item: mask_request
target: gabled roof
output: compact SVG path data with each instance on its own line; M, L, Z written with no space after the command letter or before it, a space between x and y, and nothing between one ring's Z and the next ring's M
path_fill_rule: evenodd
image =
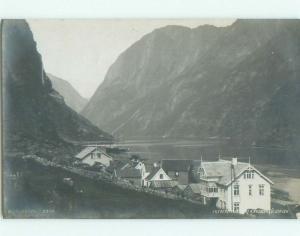
M107 153L99 151L101 152L101 157L103 155L108 158L111 159L113 159L112 156L108 155Z
M158 180L156 181L152 181L150 185L150 187L155 188L172 188L177 185L177 181L169 180Z
M97 147L93 146L88 146L75 156L77 158L82 159L95 150Z
M173 187L176 188L177 188L182 191L188 186L186 185L177 185Z
M162 167L153 167L150 173L146 178L146 180L151 180L161 168Z
M193 160L162 160L161 163L162 168L166 171L182 171L186 172L189 171L191 164L192 166Z
M109 164L111 165L107 168L107 172L108 171L112 173L115 169L117 171L121 169L123 167L128 163L126 160L114 160Z
M218 179L217 183L223 185L228 185L230 184L237 178L246 170L250 168L254 170L263 178L272 184L272 181L262 174L256 169L248 163L241 162L237 162L237 164L233 166L231 162L232 161L222 160L218 160L220 161L208 162L199 162L198 171L201 166L203 168L207 177L213 177L218 178Z
M237 177L238 174L243 170L249 167L249 163L244 163L238 162L237 165L236 164L232 170L232 165L231 161L224 161L220 160L222 161L212 162L203 162L202 165L205 171L207 176L212 177L218 177L220 178L218 182L219 184L226 185L232 180Z
M191 189L193 192L194 193L199 193L200 195L201 191L201 185L196 183L188 185Z
M264 179L271 184L274 184L269 178L264 175L253 166L251 166L251 170L253 170ZM246 169L248 169L248 167L246 168L240 172L237 176L237 178L243 174ZM231 184L233 181L232 179L227 185Z
M154 168L157 168L152 164L154 163L144 162L145 167L146 171L147 172L151 173Z

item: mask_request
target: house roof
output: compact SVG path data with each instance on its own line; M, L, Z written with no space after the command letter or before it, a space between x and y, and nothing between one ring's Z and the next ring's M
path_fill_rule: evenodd
M155 180L157 181L152 181L150 185L150 187L155 188L172 188L177 185L177 181L167 180Z
M249 163L239 162L237 162L237 164L233 166L231 161L225 160L218 160L220 161L210 162L199 162L198 161L199 165L197 169L198 171L200 167L203 167L206 176L209 177L214 177L218 178L218 179L217 183L223 185L227 185L231 184L234 180L246 170L250 167L252 169L253 169L265 179L269 182L272 183L272 181L262 174L252 166L249 166Z
M161 168L162 167L153 167L150 173L146 178L147 180L151 180Z
M127 168L121 169L119 172L120 177L123 178L141 178L142 176L142 174L140 170L138 169L133 168L129 167Z
M107 171L112 172L115 170L119 170L120 169L127 164L127 162L123 160L113 160L110 164L110 165L107 169Z
M186 185L177 185L173 187L176 188L177 188L182 191L188 186Z
M82 159L95 150L97 147L93 146L89 146L85 148L74 157L81 159Z
M162 168L166 171L182 171L186 172L189 171L191 164L192 166L193 160L162 160L161 164Z
M157 168L152 164L154 163L144 162L143 162L145 166L146 172L147 172L151 173L154 168Z
M193 183L195 184L190 184L189 186L193 192L194 193L199 193L200 195L201 191L201 184Z

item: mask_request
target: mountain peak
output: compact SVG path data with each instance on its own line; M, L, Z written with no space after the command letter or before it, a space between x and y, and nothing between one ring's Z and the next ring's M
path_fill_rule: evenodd
M41 146L53 145L53 150L70 141L91 140L111 140L112 136L100 130L89 121L74 111L65 104L62 96L53 90L51 83L43 69L42 59L36 48L32 33L26 21L22 20L4 20L2 23L2 36L3 50L2 54L3 62L3 106L4 114L3 125L5 137L5 150L12 149L30 153L37 151L44 150Z
M52 81L52 85L54 89L60 93L64 98L65 101L67 105L77 112L80 112L86 104L88 100L87 99L82 97L78 92L69 82L58 77L50 73L47 73L48 78Z
M192 30L186 27L170 26L161 28L150 34L126 50L111 67L104 80L85 108L83 114L100 127L107 127L107 130L123 138L162 137L182 138L222 136L259 143L264 142L277 142L286 143L287 137L291 137L291 129L277 130L278 135L273 135L276 126L275 122L270 121L270 114L275 114L275 105L270 104L270 97L282 89L285 83L294 83L293 79L297 74L298 67L299 34L294 28L295 21L275 20L238 20L228 27L201 26ZM292 118L284 115L275 120L279 123ZM292 47L284 46L284 39L288 40ZM300 133L300 124L297 124L295 130ZM279 141L271 138L282 136ZM287 103L282 97L281 105ZM270 47L275 52L271 55ZM275 50L279 45L281 50ZM264 114L263 110L270 110Z

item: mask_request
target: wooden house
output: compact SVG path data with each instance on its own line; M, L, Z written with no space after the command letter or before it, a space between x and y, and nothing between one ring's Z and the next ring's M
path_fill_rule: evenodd
M137 186L144 186L144 181L146 177L149 173L147 173L144 163L138 160L133 159L127 160L114 160L111 164L107 169L113 176L125 179L129 181L131 183Z
M96 164L96 163L104 166L104 167L108 167L113 159L113 158L104 152L100 147L94 146L89 146L85 148L74 157L79 161L79 163L87 164L90 166L92 166Z
M149 187L151 186L152 182L165 181L170 181L172 180L161 167L153 167L149 175L145 177L144 186ZM157 185L156 183L155 185Z
M192 160L162 160L161 162L161 166L162 168L166 173L169 177L178 182L178 184L187 185L189 182L189 178L191 166L193 162Z
M238 162L237 158L232 158L232 161L224 160L220 160L213 162L208 162L200 161L198 166L196 165L193 167L195 168L193 172L197 181L196 185L198 189L197 191L207 200L214 200L218 208L225 209L237 213L243 214L249 209L254 209L271 210L271 189L272 181L260 172L253 166L250 163Z

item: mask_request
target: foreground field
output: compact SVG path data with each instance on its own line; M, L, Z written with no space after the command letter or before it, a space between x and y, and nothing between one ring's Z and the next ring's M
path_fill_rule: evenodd
M4 216L7 218L124 218L191 218L290 218L290 214L284 214L252 216L244 216L228 213L222 213L216 212L214 208L195 204L180 200L175 200L165 199L144 193L120 188L116 186L100 181L96 181L56 168L43 166L30 160L14 159L4 170ZM62 181L68 177L73 179L76 184L72 187Z
M183 201L162 199L161 198L120 188L103 182L95 181L58 169L45 167L31 161L15 160L14 167L11 172L15 174L7 175L4 187L5 194L4 201L4 216L10 218L208 218L231 217L229 216L212 215L212 209ZM71 177L75 183L75 187L71 187L61 182L64 177Z

